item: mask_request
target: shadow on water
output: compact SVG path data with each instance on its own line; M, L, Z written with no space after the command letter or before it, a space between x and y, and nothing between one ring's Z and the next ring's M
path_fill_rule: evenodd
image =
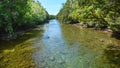
M120 46L111 45L111 43L104 51L104 56L107 62L110 63L112 68L119 68L120 66Z
M112 37L116 37L115 38L120 40L120 33L118 34L113 32Z
M42 35L43 30L36 30L37 29L29 30L26 33L25 32L23 36L18 37L17 39L14 40L11 40L11 41L3 41L2 40L0 41L0 51L3 51L3 50L10 50L16 47L16 46L18 46L19 44L24 45L24 42L28 41L33 40L34 38L37 37L37 36L39 37L41 37L40 35ZM38 36L39 35L39 36ZM28 43L29 43L29 42Z

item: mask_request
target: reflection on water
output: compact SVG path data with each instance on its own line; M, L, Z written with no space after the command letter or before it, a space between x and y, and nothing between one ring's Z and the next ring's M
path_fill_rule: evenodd
M113 68L113 65L111 64L114 64L114 68L120 68L117 66L119 64L119 62L113 63L109 63L109 60L107 60L113 57L108 57L110 52L112 52L113 51L109 51L105 49L108 48L108 44L112 43L114 45L112 42L113 39L113 41L116 39L110 38L110 36L100 32L89 30L83 29L79 29L71 25L62 25L56 20L52 20L48 23L50 24L45 24L44 27L45 31L43 35L42 40L35 43L34 45L40 47L40 49L36 50L36 51L33 55L34 60L36 67L37 68ZM105 42L101 42L100 39L103 39L104 41ZM118 59L117 59L118 61L120 60ZM113 61L111 60L110 60L111 62ZM119 54L120 54L120 53L116 53ZM116 64L117 63L117 65Z

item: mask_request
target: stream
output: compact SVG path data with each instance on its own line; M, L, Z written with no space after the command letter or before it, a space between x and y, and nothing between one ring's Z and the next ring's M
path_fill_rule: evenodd
M111 34L103 32L103 31L96 30L85 28L80 28L80 27L73 24L64 24L55 19L54 19L52 20L51 20L47 23L43 25L39 25L34 28L29 29L24 33L25 32L21 32L24 34L14 40L8 41L0 41L0 68L43 68L120 68L120 40L117 39L113 37L112 36Z
M68 25L62 24L61 24L56 19L50 20L49 23L44 25L43 27L44 31L42 37L32 45L39 48L33 53L33 59L35 64L35 68L119 68L120 64L120 51L118 46L120 41L114 38L111 38L111 36L102 32L88 29L82 29L78 28L73 25L69 24Z

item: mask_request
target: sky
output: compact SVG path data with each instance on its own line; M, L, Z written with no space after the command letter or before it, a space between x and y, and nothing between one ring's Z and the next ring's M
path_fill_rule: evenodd
M52 15L56 15L62 7L62 4L66 2L66 0L38 0L42 5L48 12L48 13Z

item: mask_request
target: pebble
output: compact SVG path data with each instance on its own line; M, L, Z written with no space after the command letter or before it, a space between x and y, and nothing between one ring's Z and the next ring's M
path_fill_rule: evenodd
M3 59L4 57L5 56L0 56L0 59Z
M100 39L101 42L105 42L105 39Z
M35 66L35 64L33 63L31 63L28 68L34 68Z
M59 60L58 63L61 64L65 64L65 61L63 60Z
M44 68L45 67L45 63L42 63L41 66L41 68Z
M51 61L55 61L55 59L52 55L50 58Z
M66 55L68 53L67 50L65 50L61 52L61 54Z
M4 62L8 62L10 60L8 59L4 59Z
M46 61L42 59L39 61L44 62Z

